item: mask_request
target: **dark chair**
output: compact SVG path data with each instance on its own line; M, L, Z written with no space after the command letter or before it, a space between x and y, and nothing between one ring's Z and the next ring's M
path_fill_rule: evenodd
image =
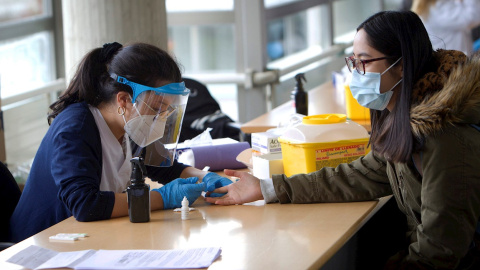
M188 139L191 139L200 134L208 128L212 128L210 134L213 139L218 138L231 138L240 141L245 141L245 136L240 129L240 124L234 121L222 112L218 103L211 95L207 87L203 84L193 79L187 78L182 78L186 86L191 91L188 99L180 136L179 142L182 142Z
M9 237L9 224L10 218L19 200L21 193L20 189L13 176L8 169L4 163L0 162L0 203L2 211L0 213L0 250L2 250L14 244L14 243L7 242Z

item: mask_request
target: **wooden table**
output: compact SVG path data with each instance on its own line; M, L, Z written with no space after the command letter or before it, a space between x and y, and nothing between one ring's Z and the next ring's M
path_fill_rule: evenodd
M30 245L35 245L58 251L75 251L89 249L175 249L214 246L219 246L222 250L221 256L208 269L317 269L333 256L390 197L385 197L377 201L348 203L300 204L266 204L262 200L247 205L221 206L208 204L201 198L194 203L196 210L190 213L190 220L181 221L181 213L170 210L163 210L152 212L151 221L147 223L131 223L127 217L95 222L78 222L72 217L65 220L5 250L0 253L0 269L24 269L20 266L4 262L11 256ZM60 233L88 233L89 237L72 243L49 242L48 237Z
M320 86L308 91L309 103L309 115L325 114L330 113L339 113L346 114L346 110L343 104L339 100L337 91L330 80ZM285 103L258 117L242 124L241 128L242 132L247 133L265 132L269 129L278 127L278 123L285 123L295 112L293 107L291 101ZM371 130L370 121L355 121L363 126L369 131Z

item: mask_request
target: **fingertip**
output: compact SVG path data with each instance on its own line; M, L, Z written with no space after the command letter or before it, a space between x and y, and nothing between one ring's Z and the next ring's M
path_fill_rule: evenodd
M190 182L190 183L194 184L195 183L198 181L198 177L190 177L188 178Z
M196 190L197 191L204 191L206 187L206 184L204 183L198 183L200 184L195 184ZM193 182L192 184L194 184Z

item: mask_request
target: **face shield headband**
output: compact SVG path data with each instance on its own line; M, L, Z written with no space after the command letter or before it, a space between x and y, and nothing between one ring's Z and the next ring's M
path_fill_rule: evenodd
M133 92L132 105L127 118L124 116L125 125L124 129L129 138L130 146L133 157L143 157L145 165L161 167L167 167L173 165L176 154L176 149L187 102L190 90L184 87L184 83L175 83L169 84L159 87L150 87L130 81L124 77L114 74L110 76L117 82L129 86Z
M114 73L110 73L110 77L111 77L117 82L126 85L130 86L133 92L133 96L132 103L134 103L139 95L143 92L148 91L153 91L157 94L161 94L182 95L184 96L189 94L190 91L185 86L184 82L176 83L172 83L159 87L151 87L140 84L130 81L124 77L118 75Z

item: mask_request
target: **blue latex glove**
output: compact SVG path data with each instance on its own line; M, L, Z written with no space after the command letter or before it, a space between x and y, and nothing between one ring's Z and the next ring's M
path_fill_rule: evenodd
M165 185L159 189L153 189L161 194L164 204L164 209L170 209L177 208L181 207L181 203L185 195L188 200L190 205L200 196L206 185L205 183L195 184L198 180L198 177L190 177L185 179L181 178L178 178Z
M202 182L206 184L206 188L205 191L210 192L218 188L229 185L233 183L232 181L225 177L223 177L213 172L208 172L203 178ZM222 193L211 193L206 196L215 197L220 197L226 194Z
M473 51L475 52L480 51L480 39L476 39L478 40L474 41L473 46Z

